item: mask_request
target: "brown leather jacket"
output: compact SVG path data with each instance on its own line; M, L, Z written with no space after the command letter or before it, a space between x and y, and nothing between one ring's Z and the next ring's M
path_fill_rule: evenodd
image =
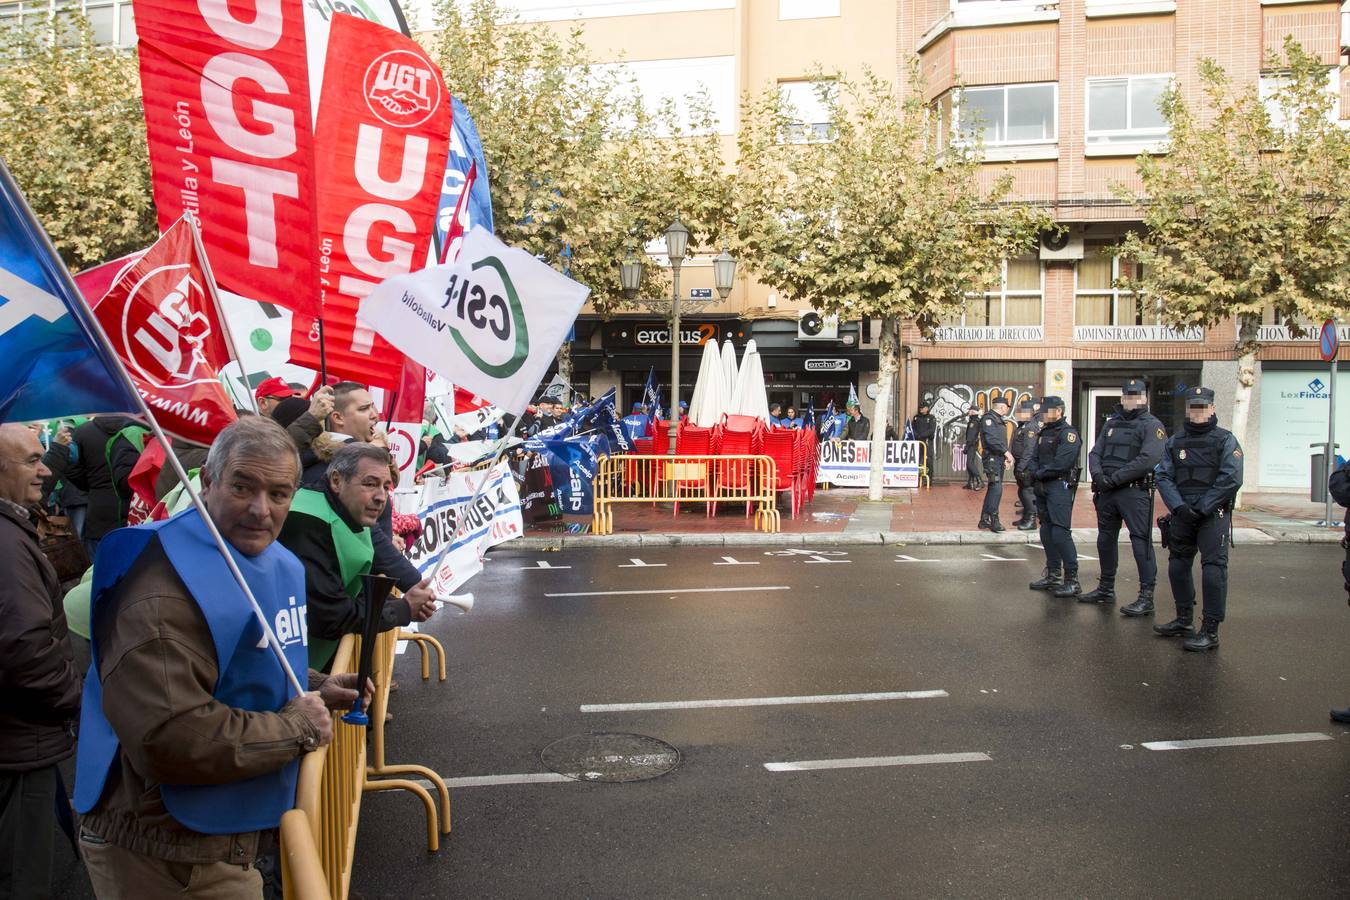
M51 765L72 755L83 683L74 662L57 574L39 548L36 530L26 515L10 503L0 501L0 771L27 771Z
M110 598L101 602L92 627L103 686L103 711L122 744L98 804L82 821L82 829L129 850L171 862L205 864L219 861L249 865L258 853L260 834L208 835L190 831L171 817L162 801L159 784L225 784L277 770L301 754L304 741L318 737L312 725L295 711L249 712L225 706L212 697L219 668L208 624L156 540L151 542Z

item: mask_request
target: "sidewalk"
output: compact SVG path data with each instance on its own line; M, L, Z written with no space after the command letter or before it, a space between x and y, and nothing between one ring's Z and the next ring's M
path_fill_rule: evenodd
M1039 532L1023 532L1011 527L1018 517L1015 486L1007 484L1002 497L1001 518L1007 531L997 535L977 528L984 493L964 490L960 485L939 485L927 491L890 490L881 502L867 501L865 489L817 489L813 502L791 519L786 495L779 501L783 528L776 535L754 531L743 505L723 505L715 518L706 516L704 504L682 504L677 516L669 504L622 504L615 507L613 535L590 535L590 517L569 516L564 521L527 528L525 538L511 543L520 548L552 549L609 546L698 546L889 544L978 544L1039 543ZM1344 529L1317 526L1325 507L1307 501L1303 495L1247 493L1234 520L1234 543L1337 543ZM1095 516L1090 491L1080 488L1074 510L1074 538L1082 543L1096 541ZM1159 498L1155 517L1166 512ZM1345 511L1335 506L1338 522ZM1122 528L1121 542L1129 541Z

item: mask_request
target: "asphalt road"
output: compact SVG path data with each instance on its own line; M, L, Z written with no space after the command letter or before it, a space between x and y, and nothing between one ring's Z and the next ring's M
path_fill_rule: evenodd
M437 854L426 853L421 806L403 793L365 794L353 887L366 897L974 897L1347 896L1350 873L1350 731L1327 721L1327 708L1350 704L1349 619L1334 546L1277 545L1234 548L1229 611L1218 651L1197 655L1151 633L1151 622L1026 590L1042 566L1028 547L849 547L822 553L731 548L542 552L498 549L472 586L478 605L468 616L442 612L427 628L447 646L451 676L446 684L421 683L412 650L400 660L387 760L421 763L451 779L533 775L507 784L452 784L453 830ZM632 732L668 741L683 755L679 767L658 779L620 784L549 780L539 752L556 739L589 732ZM617 704L816 697L842 694L838 701L639 709L584 709ZM1149 750L1152 742L1258 737L1260 744ZM1133 564L1126 555L1120 589L1133 599ZM1095 562L1084 559L1085 588L1095 585ZM1164 585L1159 596L1170 619L1170 594Z

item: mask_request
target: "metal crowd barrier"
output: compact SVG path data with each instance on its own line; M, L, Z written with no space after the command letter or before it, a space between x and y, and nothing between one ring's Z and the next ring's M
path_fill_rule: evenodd
M600 535L613 533L613 506L620 503L673 502L677 512L680 503L703 503L708 505L708 515L714 515L718 503L745 503L749 518L753 507L754 529L771 533L779 531L782 519L776 508L777 467L772 457L757 455L652 455L622 454L600 458L594 481L593 533Z

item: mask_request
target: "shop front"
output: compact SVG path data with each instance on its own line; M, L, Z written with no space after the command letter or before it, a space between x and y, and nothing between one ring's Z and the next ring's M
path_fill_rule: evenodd
M922 360L919 364L919 399L929 402L931 414L937 418L937 434L932 475L934 479L965 480L964 438L968 408L988 409L994 396L1005 397L1013 407L1023 399L1039 398L1043 391L1045 367L1042 361L1010 361Z
M1120 401L1124 382L1132 378L1142 378L1148 386L1150 410L1163 424L1169 434L1182 428L1185 418L1183 396L1188 388L1201 384L1202 365L1201 361L1137 360L1074 360L1073 365L1073 422L1083 436L1085 448L1089 449L1094 445L1099 427L1115 410Z
M1255 479L1249 471L1246 478L1263 489L1309 492L1311 483L1310 455L1318 450L1309 445L1326 442L1331 399L1329 366L1320 363L1299 361L1264 361L1261 366L1259 382L1258 420L1248 428L1248 441L1258 442L1258 470ZM1338 365L1336 392L1336 432L1343 456L1350 455L1344 448L1350 443L1350 371L1344 362Z

